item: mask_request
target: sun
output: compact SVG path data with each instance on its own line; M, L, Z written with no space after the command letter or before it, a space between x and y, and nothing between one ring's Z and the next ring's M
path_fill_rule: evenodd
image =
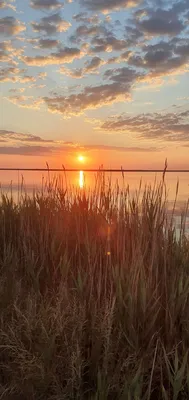
M84 156L83 155L79 155L78 158L79 161L83 163L85 160Z

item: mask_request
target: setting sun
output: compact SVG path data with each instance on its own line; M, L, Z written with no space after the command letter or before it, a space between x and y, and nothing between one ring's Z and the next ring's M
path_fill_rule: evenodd
M84 162L85 160L84 156L80 155L79 154L78 159L80 162Z

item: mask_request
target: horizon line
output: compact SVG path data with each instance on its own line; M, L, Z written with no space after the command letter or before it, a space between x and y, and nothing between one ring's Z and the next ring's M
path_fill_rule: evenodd
M1 169L0 167L0 171L7 171L28 172L81 172L79 171L88 172L110 172L117 173L122 172L120 173L128 172L132 173L136 172L142 172L147 173L145 172L154 173L189 173L189 169L183 169L179 170L175 169L122 169L124 168L118 169L100 169L102 168L96 169L91 169L73 168L75 169L67 168L12 168L2 167Z

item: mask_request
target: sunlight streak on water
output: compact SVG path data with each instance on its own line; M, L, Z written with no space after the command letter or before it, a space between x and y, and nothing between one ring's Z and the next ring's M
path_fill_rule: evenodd
M85 172L81 171L79 173L79 186L81 189L84 188L84 173Z

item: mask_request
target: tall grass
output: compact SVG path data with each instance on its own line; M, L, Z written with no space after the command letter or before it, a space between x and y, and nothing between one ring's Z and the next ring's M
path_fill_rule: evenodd
M161 183L146 187L141 192L141 184L136 194L131 194L125 182L121 189L118 184L114 185L102 175L96 180L95 189L86 191L63 185L55 179L42 186L41 192L28 196L22 187L18 202L14 201L12 196L1 195L0 208L0 399L15 400L43 400L84 399L95 400L118 399L122 400L179 399L188 399L189 387L189 244L185 235L184 216L179 240L177 241L173 218L168 220L166 192L164 177Z

